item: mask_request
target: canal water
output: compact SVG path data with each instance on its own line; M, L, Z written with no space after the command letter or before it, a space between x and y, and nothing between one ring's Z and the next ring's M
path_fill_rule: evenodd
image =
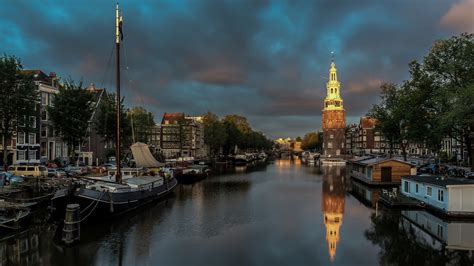
M371 189L348 178L345 167L338 166L324 167L310 167L302 165L297 161L279 160L274 163L228 169L218 169L221 173L193 185L179 185L171 197L116 219L82 226L80 243L71 247L64 247L58 240L60 232L57 227L39 216L28 230L0 239L0 265L239 265L371 265L386 264L409 265L473 265L474 234L473 223L460 222L458 227L451 228L454 223L447 222L421 211L390 211L377 207L375 203L380 191ZM468 237L452 243L452 238L458 239L460 234Z

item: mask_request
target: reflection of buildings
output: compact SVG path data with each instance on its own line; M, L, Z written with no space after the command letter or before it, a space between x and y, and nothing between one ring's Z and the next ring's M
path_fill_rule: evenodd
M36 265L40 264L39 243L39 237L37 233L33 229L33 231L28 230L20 233L10 238L3 239L0 243L0 265Z
M411 226L414 230L420 240L425 242L434 248L440 250L444 248L456 250L469 250L474 251L474 223L470 222L450 221L444 220L425 211L415 211L403 210L402 212L403 222L405 226Z
M344 174L345 168L341 167L327 167L323 169L324 176L323 181L322 205L324 217L324 222L326 229L326 240L328 244L329 253L331 261L334 261L336 250L336 245L340 238L339 231L343 218L345 199L345 181Z

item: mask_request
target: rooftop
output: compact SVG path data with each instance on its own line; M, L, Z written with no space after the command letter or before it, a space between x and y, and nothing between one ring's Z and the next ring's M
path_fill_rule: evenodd
M474 180L465 179L457 178L449 178L438 176L430 175L432 176L402 176L403 179L413 180L414 181L422 183L426 183L444 187L448 186L461 185L474 185Z
M392 158L376 157L359 157L361 158L356 158L349 161L352 163L354 163L362 165L373 165L387 161L395 161L413 166L415 166L415 165L409 162Z
M376 119L368 117L361 117L360 122L361 127L364 128L373 128L375 127Z

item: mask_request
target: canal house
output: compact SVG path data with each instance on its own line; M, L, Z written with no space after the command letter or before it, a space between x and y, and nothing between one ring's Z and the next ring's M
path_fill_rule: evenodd
M370 158L365 157L361 158L357 158L349 161L350 167L350 173L352 177L370 185L398 185L402 176L407 175L412 175L416 174L416 166L408 162L390 158Z
M401 193L406 196L410 197L423 202L436 210L451 216L474 216L474 201L472 200L474 197L474 180L441 177L435 176L402 176Z

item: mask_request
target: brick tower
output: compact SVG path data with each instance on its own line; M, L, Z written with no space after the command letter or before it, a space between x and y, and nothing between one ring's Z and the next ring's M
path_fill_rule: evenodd
M323 145L324 155L332 157L341 155L345 153L344 149L345 135L345 111L343 107L343 101L340 95L340 83L337 79L337 72L334 61L332 60L329 72L329 80L327 83L327 94L324 103L324 108L322 112Z

